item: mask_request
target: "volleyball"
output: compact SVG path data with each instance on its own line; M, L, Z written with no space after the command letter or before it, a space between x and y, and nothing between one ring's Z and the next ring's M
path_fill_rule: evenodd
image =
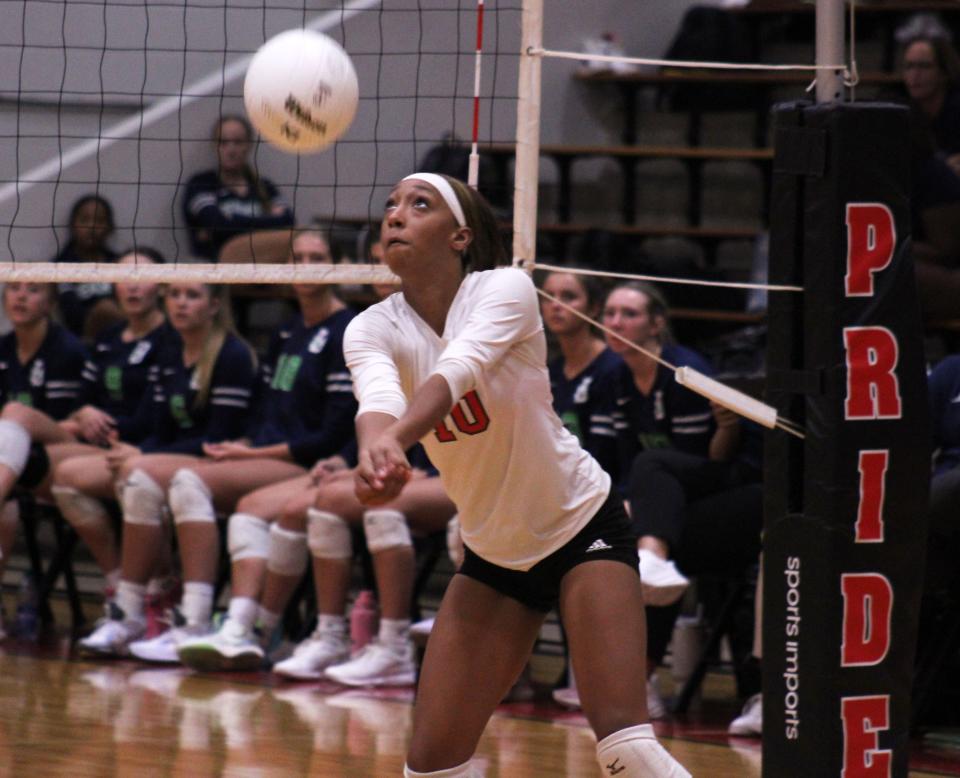
M356 113L359 93L357 76L351 59L341 45L327 35L309 30L297 29L281 33L267 40L252 57L245 78L243 92L245 109L252 124L269 143L282 150L293 153L315 153L327 147L343 135L349 127Z

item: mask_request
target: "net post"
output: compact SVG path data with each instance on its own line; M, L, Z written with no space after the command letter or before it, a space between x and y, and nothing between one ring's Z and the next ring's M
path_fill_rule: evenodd
M835 65L845 61L844 33L845 26L844 13L844 0L816 0L816 66ZM843 70L818 70L816 80L816 101L820 103L841 101L844 95Z
M530 53L542 49L543 5L542 0L523 0L522 10L521 54L519 68L518 87L513 230L513 265L530 270L535 260L536 252L536 232L539 167L541 78L541 55Z

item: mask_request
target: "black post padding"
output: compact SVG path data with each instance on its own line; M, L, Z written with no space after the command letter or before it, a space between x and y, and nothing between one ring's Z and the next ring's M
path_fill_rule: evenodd
M803 425L807 437L801 442L780 432L767 433L764 553L763 656L763 775L777 778L854 775L907 776L910 694L926 539L925 512L929 486L930 440L922 334L910 250L908 114L902 107L884 104L797 104L776 107L769 281L803 286L803 294L770 293L767 369L773 379L766 398L782 414ZM896 230L890 261L870 272L868 287L848 284L850 206L858 219L864 210L887 213ZM870 371L854 369L852 339L865 332L895 343L897 357L888 381L877 381L876 393L897 398L897 414L881 403L873 416L854 412L850 395L869 398L873 383L861 381ZM888 646L882 655L872 656L885 625L867 622L851 632L858 604L873 616L876 599L849 596L865 577L870 585L887 581L893 593ZM868 536L862 516L881 516L882 537ZM862 474L880 460L887 463L884 478ZM887 721L864 719L864 711L878 712L887 703ZM884 230L861 230L860 249ZM887 766L882 772L852 770L862 756L862 765ZM879 493L881 508L870 513L864 506ZM866 395L850 388L851 379L868 388ZM850 648L860 642L865 647L858 655Z

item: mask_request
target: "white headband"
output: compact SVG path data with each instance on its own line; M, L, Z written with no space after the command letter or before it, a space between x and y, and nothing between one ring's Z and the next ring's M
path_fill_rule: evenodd
M444 200L453 214L459 226L463 227L467 226L466 221L462 207L451 184L443 176L433 173L414 173L403 178L402 181L414 179L423 181L433 186L438 192Z

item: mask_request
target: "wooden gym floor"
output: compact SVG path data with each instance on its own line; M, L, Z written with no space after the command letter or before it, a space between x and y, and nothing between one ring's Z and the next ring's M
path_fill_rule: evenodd
M299 684L278 679L268 673L200 676L178 668L152 667L128 661L81 661L72 652L69 637L49 629L36 644L9 639L0 645L0 776L191 776L371 776L400 775L412 717L413 689L348 690L328 682ZM582 715L556 706L545 692L529 702L504 703L489 724L476 756L489 778L531 778L535 776L597 776L593 738ZM700 701L684 716L655 725L663 744L697 776L740 778L760 776L760 741L726 736L725 727L737 711L730 675L709 674ZM911 776L960 775L960 750L938 750L917 743L911 762ZM664 694L673 692L669 672L661 673Z

